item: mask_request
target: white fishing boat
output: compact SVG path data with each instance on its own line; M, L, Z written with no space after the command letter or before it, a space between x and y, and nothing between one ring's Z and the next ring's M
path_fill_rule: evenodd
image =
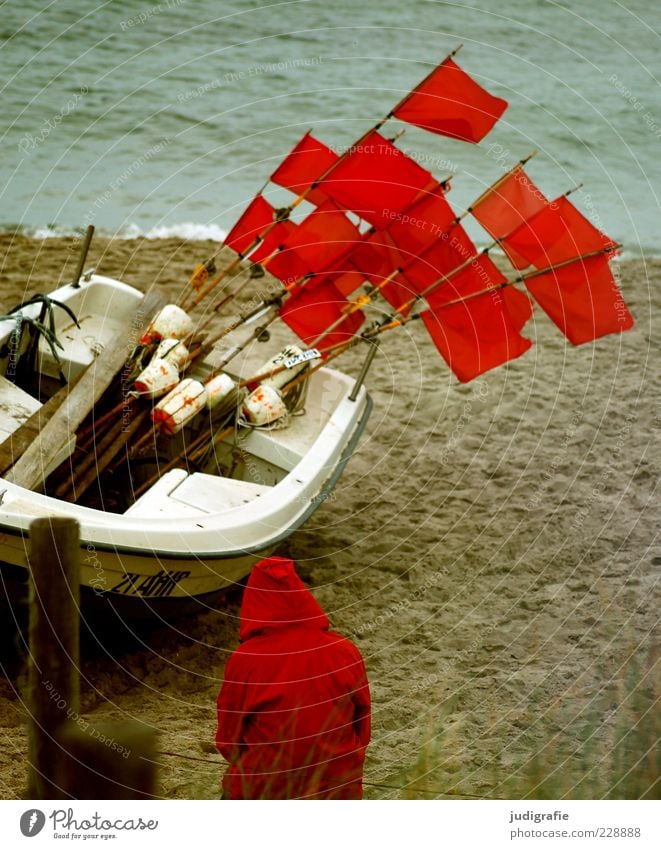
M328 496L353 452L368 419L371 403L367 392L354 379L332 368L317 368L306 381L304 405L281 426L234 427L196 463L187 463L187 448L217 432L218 422L207 409L193 417L177 435L157 438L149 462L125 463L122 470L95 480L95 487L124 488L126 498L120 513L116 503L105 504L103 491L92 493L93 507L49 494L50 474L59 470L59 480L77 474L76 435L71 423L81 394L88 407L90 387L103 378L104 357L117 338L124 339L119 351L131 352L139 332L142 293L118 281L88 273L78 286L67 285L52 293L53 334L63 348L53 347L41 333L35 363L39 397L13 382L20 360L9 342L16 321L7 320L0 324L1 367L0 388L0 426L4 452L14 461L0 482L0 557L4 578L26 583L29 524L37 517L66 516L79 521L81 538L81 585L86 592L127 609L145 607L166 613L187 607L196 600L207 600L246 575L254 562L271 552L309 518ZM35 420L41 445L39 466L29 488L19 483L25 464L19 437ZM200 359L186 376L207 380L213 365L211 359ZM20 309L24 325L37 320L43 303L37 301ZM56 417L67 422L69 437L63 440L53 422ZM53 413L47 405L58 392L68 393ZM55 303L66 304L78 323L63 309ZM61 390L61 376L71 390ZM173 457L182 460L171 468Z

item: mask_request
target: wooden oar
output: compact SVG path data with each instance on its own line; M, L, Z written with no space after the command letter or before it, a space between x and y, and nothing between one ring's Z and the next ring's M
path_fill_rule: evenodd
M38 409L15 431L0 445L0 476L16 463L29 447L38 437L41 430L65 401L78 381L82 376L82 372L75 380L62 387L42 406Z

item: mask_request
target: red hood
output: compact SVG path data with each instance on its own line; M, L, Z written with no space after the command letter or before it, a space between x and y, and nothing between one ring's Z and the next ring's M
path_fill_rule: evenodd
M329 621L317 602L295 572L293 560L275 556L264 559L254 566L244 593L240 616L240 640L244 641L267 629L283 628L294 625L316 629L329 629Z

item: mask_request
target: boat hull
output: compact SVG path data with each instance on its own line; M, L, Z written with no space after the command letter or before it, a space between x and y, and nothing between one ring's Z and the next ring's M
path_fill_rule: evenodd
M272 553L326 501L356 447L371 412L371 401L364 387L354 394L355 380L345 374L324 367L310 376L305 415L292 418L289 426L280 430L247 430L226 448L252 458L237 478L176 468L164 475L124 513L110 513L51 497L0 479L0 564L8 564L7 577L19 586L27 576L30 523L37 518L66 515L79 521L81 542L81 585L88 598L125 611L186 610L225 591L247 575L256 561ZM104 286L114 282L103 278Z

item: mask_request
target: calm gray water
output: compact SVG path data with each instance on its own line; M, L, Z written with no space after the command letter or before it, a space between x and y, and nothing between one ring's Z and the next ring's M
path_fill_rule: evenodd
M658 74L661 45L661 3L657 0L631 0L434 2L430 0L299 0L271 3L164 0L160 3L10 0L1 5L2 109L2 204L0 226L61 232L89 223L112 233L204 236L225 231L281 158L308 127L336 147L350 144L461 41L464 45L456 60L488 89L511 102L502 120L478 147L408 128L398 143L440 177L455 173L452 198L459 209L521 156L539 149L527 171L544 191L557 194L582 181L574 200L591 219L620 241L628 254L659 254L659 190L661 186L661 103ZM266 194L278 204L284 197L273 189ZM397 131L402 126L391 120L385 127Z

